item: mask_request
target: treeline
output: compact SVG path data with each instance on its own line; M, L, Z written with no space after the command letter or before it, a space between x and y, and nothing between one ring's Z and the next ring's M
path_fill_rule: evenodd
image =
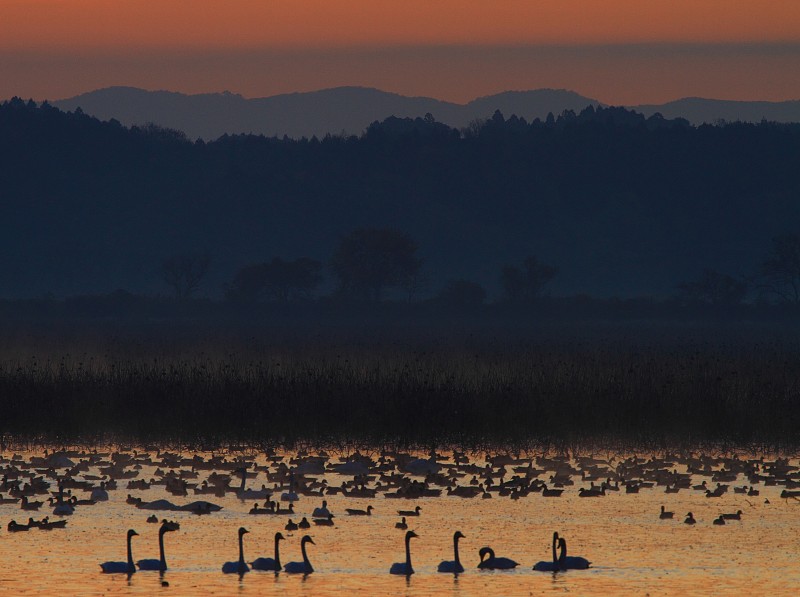
M498 113L458 131L430 118L390 119L372 124L362 135L293 140L242 135L192 143L181 133L150 125L130 128L18 99L0 104L0 191L6 212L0 222L0 295L9 299L44 296L105 296L120 287L135 295L171 294L246 302L292 302L345 294L417 302L443 297L448 301L497 303L515 292L526 301L525 279L532 272L524 260L536 255L536 265L559 270L543 287L553 296L653 296L662 303L677 292L716 304L719 296L757 298L751 290L777 238L791 238L800 220L800 125L722 123L694 128L684 121L642 116L620 108L590 109L530 122ZM416 276L396 271L393 283L369 287L336 256L355 231L395 230L415 243ZM744 279L749 293L736 288Z

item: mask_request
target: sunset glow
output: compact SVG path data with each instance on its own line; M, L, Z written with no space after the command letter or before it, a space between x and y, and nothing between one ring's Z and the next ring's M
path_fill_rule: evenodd
M157 2L121 0L6 0L0 8L0 94L58 98L116 84L196 93L229 90L251 97L345 85L373 86L409 95L430 95L459 102L506 89L565 87L608 102L629 103L664 101L688 94L740 99L792 99L800 96L800 3L793 0L709 0L702 2L686 0L569 0L557 2L533 0L440 0L436 2L372 0L301 0L290 2L259 0L164 0Z

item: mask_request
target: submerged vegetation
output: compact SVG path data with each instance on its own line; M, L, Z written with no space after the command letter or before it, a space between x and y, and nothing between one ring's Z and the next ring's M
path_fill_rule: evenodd
M53 442L120 440L183 442L197 446L230 443L266 445L340 441L403 445L571 445L599 442L656 447L713 442L741 446L796 447L800 439L800 346L790 340L754 340L765 333L734 334L710 329L704 339L678 330L652 330L627 339L620 331L548 330L514 337L493 338L470 335L446 341L396 335L393 341L350 337L328 338L319 333L289 342L274 331L244 340L213 337L157 343L151 338L125 338L114 341L64 340L25 350L7 344L0 357L0 426L5 439Z

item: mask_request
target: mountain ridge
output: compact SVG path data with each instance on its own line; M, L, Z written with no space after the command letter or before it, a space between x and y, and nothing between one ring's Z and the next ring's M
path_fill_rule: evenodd
M564 89L511 90L476 98L463 104L422 96L407 96L370 87L350 86L335 87L306 92L293 92L258 98L247 98L232 92L189 94L166 90L146 90L126 85L99 89L50 103L64 110L82 109L85 113L103 120L115 119L128 126L150 123L183 131L191 138L215 139L225 134L262 134L268 136L310 137L341 133L360 134L370 123L390 116L416 117L431 113L436 120L453 127L462 128L474 120L488 118L498 109L507 116L514 114L529 121L568 110L579 111L588 106L608 106L601 101ZM800 99L777 102L727 100L687 97L660 104L643 104L627 107L648 116L660 112L665 118L684 118L696 125L715 122L719 120L757 122L764 120L780 122L800 122Z

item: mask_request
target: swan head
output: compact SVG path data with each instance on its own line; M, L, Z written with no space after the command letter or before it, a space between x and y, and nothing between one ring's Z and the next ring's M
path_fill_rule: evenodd
M406 534L406 540L410 540L411 538L415 538L419 537L413 530L409 530Z
M374 509L371 505L368 505L367 507L367 511L370 512Z
M466 538L464 534L460 531L456 531L454 535L454 540L457 540L461 538Z
M277 541L281 540L283 540L286 538L279 532L278 531L275 535L275 540Z
M127 531L127 537L130 538L134 536L138 536L138 534L135 530L131 529Z
M316 545L315 544L311 536L307 535L306 535L302 538L301 543L301 545L307 543L311 543L312 545Z
M487 546L488 547L482 547L479 551L479 555L482 563L487 555L490 559L494 557L494 553L493 549Z
M245 534L249 533L249 532L246 528L242 527L240 527L238 531L239 538L240 537L241 537Z

